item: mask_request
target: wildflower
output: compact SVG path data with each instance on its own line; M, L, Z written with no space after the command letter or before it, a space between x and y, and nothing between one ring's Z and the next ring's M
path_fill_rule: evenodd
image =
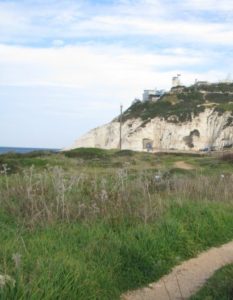
M0 288L2 288L7 284L12 284L13 288L15 285L15 280L8 275L0 275Z
M93 203L92 205L92 209L94 214L98 214L100 211L100 210L96 203Z
M15 264L16 269L18 269L20 267L21 261L21 255L18 253L16 253L12 255L12 258Z
M160 182L162 180L162 176L160 172L157 172L154 176L154 181L156 182Z
M161 176L159 175L155 175L154 177L155 181L160 181L161 180Z
M104 202L108 200L108 194L106 190L104 189L102 189L101 192L100 197L102 202Z

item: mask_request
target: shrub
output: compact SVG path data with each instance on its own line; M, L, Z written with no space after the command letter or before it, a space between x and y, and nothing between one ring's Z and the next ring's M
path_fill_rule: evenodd
M215 83L217 84L206 85L202 85L196 88L199 90L202 90L210 92L233 92L233 83L229 84L230 83Z
M65 151L64 153L66 157L74 158L91 159L101 159L106 158L108 154L106 150L98 148L78 148L69 151Z
M227 111L231 112L232 117L233 115L233 103L223 103L219 104L219 105L215 107L215 112L216 110L219 114L220 115L221 115Z
M221 158L221 160L228 162L233 163L233 153L225 153L227 154L223 154Z
M196 104L201 103L203 103L204 102L203 95L202 93L195 91L194 92L188 93L181 93L177 95L178 99L185 101L190 101L188 102L192 101L192 103L195 102Z
M26 153L22 153L10 152L2 154L0 156L1 159L15 159L32 158L41 157L50 156L56 153L57 153L57 151L45 150L36 150L38 151L33 151Z
M232 94L224 93L223 94L219 93L208 93L206 96L206 100L211 101L209 102L222 103L228 103L228 102L233 100L233 96Z
M116 156L133 156L134 155L134 151L125 149L126 150L121 150L116 152L115 155Z

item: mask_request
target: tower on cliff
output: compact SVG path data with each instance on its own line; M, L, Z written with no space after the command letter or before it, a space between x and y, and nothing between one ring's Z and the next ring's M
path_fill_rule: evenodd
M180 81L181 74L177 74L177 76L172 77L172 87L176 87L181 85L181 79Z

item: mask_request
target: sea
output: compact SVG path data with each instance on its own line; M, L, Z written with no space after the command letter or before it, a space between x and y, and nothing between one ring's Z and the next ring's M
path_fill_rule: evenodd
M10 153L27 153L35 151L52 151L57 152L61 149L44 148L35 148L13 147L0 147L0 156L1 154Z

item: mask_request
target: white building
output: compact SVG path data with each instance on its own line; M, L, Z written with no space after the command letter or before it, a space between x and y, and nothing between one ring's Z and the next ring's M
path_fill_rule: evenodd
M166 92L163 90L159 90L156 89L152 90L144 90L143 97L143 101L156 101Z
M143 101L148 101L154 96L155 96L157 90L155 89L151 90L144 90L143 95Z
M180 81L181 74L177 74L177 76L174 76L172 79L172 87L182 86L181 85L181 79Z
M198 86L204 85L208 85L211 84L207 81L198 81L197 78L195 81L195 85Z

